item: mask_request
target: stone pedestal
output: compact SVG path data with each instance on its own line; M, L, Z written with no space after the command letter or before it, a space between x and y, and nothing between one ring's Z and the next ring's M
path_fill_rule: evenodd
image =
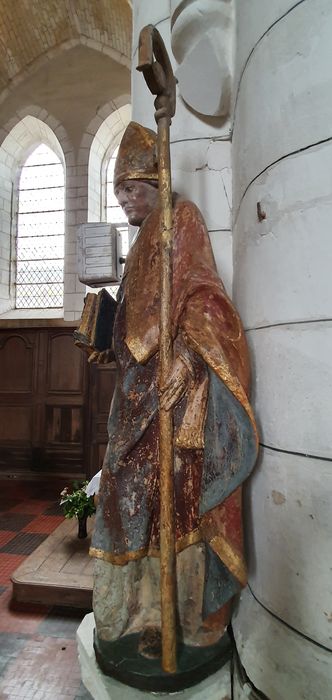
M94 652L93 645L94 615L91 613L86 615L78 629L77 634L78 649L82 680L85 686L95 700L143 700L154 697L159 694L144 692L127 686L103 674L97 665ZM231 700L231 682L230 665L229 663L216 673L192 688L176 693L171 693L172 697L177 696L183 700ZM164 698L167 694L162 694Z

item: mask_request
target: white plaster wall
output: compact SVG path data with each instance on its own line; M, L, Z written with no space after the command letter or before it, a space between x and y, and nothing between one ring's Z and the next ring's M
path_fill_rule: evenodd
M131 106L129 102L107 116L99 128L93 139L91 144L89 157L88 174L89 181L88 186L88 222L96 222L104 220L105 216L105 200L104 191L106 180L106 172L108 161L119 144L122 136L131 118Z
M236 49L235 58L234 95L235 100L239 87L239 83L246 63L251 53L264 36L273 26L278 21L296 6L308 0L271 0L267 2L263 2L260 0L250 0L250 2L235 2L236 20Z
M331 547L332 513L330 505L332 488L331 387L332 372L331 279L332 245L330 233L331 219L332 97L331 57L332 5L328 0L304 0L300 2L274 2L237 0L237 31L236 76L238 91L234 117L233 160L234 273L233 288L234 299L246 326L253 359L253 398L263 446L261 457L246 493L250 586L255 598L247 591L242 597L234 626L240 657L251 682L271 700L330 699L332 674L331 587L332 555ZM265 218L258 220L257 202Z
M68 181L66 189L66 225L65 248L64 277L64 319L68 321L73 321L80 318L82 312L85 293L85 286L79 281L77 271L78 267L77 260L77 233L79 226L87 221L88 203L88 164L85 159L78 157L78 165L75 158L71 165L67 166Z
M326 458L332 460L331 401L332 371L332 321L316 321L309 323L279 325L268 328L249 331L248 338L254 362L253 397L259 423L261 440L265 445L284 450Z
M194 201L202 212L206 222L213 248L218 269L227 289L231 294L232 276L231 198L230 131L230 118L210 117L201 115L189 108L181 97L181 82L177 89L177 103L176 114L172 121L171 133L172 184L174 190ZM153 98L145 84L142 74L135 70L138 60L138 38L141 28L146 24L155 24L165 42L175 73L178 66L171 49L171 17L169 0L158 0L158 3L152 3L147 0L136 0L133 4L134 29L133 34L133 59L132 82L133 119L155 130ZM190 37L187 44L183 43L183 54L191 50ZM206 14L210 10L206 4ZM200 87L198 82L197 87L199 93Z
M237 184L234 195L234 212L236 216L241 198L251 181L269 165L292 152L309 147L331 137L332 110L331 89L331 75L332 45L331 41L332 21L330 0L305 0L278 21L257 45L248 62L240 87L234 125L234 168L237 172ZM258 6L262 8L267 4L261 0L256 2L258 16ZM239 13L247 3L239 0ZM238 45L242 44L239 37Z
M291 454L284 454L277 450L262 448L260 461L248 489L246 526L246 534L249 552L249 562L250 588L257 599L281 620L314 641L332 651L331 555L332 520L331 513L332 475L330 461Z
M13 182L11 168L8 163L9 155L5 149L0 148L0 184L1 190L0 209L0 314L5 312L12 306L12 290L10 281L11 255L12 198L14 185Z
M332 262L331 234L332 204L331 192L332 188L332 140L286 158L256 178L243 198L234 230L237 252L235 261L236 291L236 301L241 307L242 316L245 326L249 328L281 323L331 318L332 277L330 273ZM257 201L267 217L259 222L257 215Z
M193 110L203 115L228 117L231 97L231 75L233 67L233 15L234 3L230 0L191 0L185 3L172 3L172 47L174 55L179 64L176 74L180 85L181 95L186 103Z
M264 693L268 700L330 700L332 683L332 669L330 661L331 653L323 648L302 637L275 618L258 603L248 588L241 594L241 600L238 610L233 617L233 626L241 659L249 675L252 682L257 689L264 689ZM234 700L242 700L246 697L253 698L262 697L250 693L249 686L246 693L242 693L235 678Z

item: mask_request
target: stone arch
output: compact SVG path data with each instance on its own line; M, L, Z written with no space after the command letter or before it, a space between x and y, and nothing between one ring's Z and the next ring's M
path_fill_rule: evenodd
M110 156L120 142L122 135L131 118L131 106L128 101L117 108L115 101L113 101L102 108L97 115L99 122L99 126L93 137L91 132L98 123L94 118L94 125L90 123L86 136L90 132L91 137L88 162L88 221L99 221L104 219L105 191L106 173L107 163ZM101 122L100 121L105 114L107 114Z
M15 134L19 134L18 139L23 146L29 141L29 134L36 136L40 135L45 141L57 154L64 165L73 164L68 162L73 153L73 147L66 131L61 122L43 108L38 105L26 105L17 111L14 115L0 130L0 147L4 146L4 141L9 138L15 138ZM39 137L36 142L40 142ZM13 130L18 127L16 131Z
M90 38L85 36L79 36L63 42L59 45L49 49L23 68L18 74L11 78L10 83L1 91L0 98L0 104L6 100L13 90L14 90L28 77L32 75L42 67L60 54L73 48L82 45L102 53L108 56L116 62L130 69L131 67L131 61L123 53L99 40Z

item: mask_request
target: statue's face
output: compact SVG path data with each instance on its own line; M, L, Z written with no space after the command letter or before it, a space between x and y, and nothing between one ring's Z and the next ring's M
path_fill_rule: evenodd
M118 185L115 189L115 194L121 207L128 218L130 224L139 227L146 217L158 204L158 188L144 181L138 180L125 180Z

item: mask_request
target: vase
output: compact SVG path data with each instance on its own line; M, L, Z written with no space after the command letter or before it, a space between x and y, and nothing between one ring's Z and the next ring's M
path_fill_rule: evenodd
M83 515L82 517L77 518L78 520L78 537L79 539L83 539L87 537L87 515Z

